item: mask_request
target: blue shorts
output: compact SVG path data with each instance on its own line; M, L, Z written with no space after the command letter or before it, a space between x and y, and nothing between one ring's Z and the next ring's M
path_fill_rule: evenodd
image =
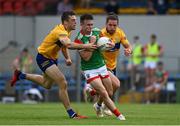
M115 75L116 77L116 68L115 68L112 70L108 69L108 71L109 71Z
M46 69L51 66L55 64L56 66L58 64L57 60L49 59L45 57L41 54L38 53L36 57L36 61L40 69L45 73Z

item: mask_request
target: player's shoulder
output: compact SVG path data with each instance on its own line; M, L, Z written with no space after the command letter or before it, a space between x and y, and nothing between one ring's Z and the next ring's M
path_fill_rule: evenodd
M57 32L58 28L57 29L58 25L54 25L56 26L52 27L49 33L53 33Z
M80 31L79 31L76 37L76 39L81 40L83 37L83 33L82 35Z
M97 36L101 35L101 30L100 29L95 27L95 28L92 29L92 35L96 35Z
M120 27L117 27L116 32L121 33L125 31Z
M107 31L106 30L106 27L104 27L100 30L103 32Z
M63 32L67 32L68 34L68 32L64 27L62 24L60 24L56 26L56 30Z
M62 24L58 24L60 25L56 25L53 31L55 32L53 33L63 36L69 36L70 32L69 34L68 31L67 32Z

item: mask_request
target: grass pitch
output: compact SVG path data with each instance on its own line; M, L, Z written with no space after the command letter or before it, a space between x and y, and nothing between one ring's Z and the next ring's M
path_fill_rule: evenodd
M118 107L121 111L126 117L127 121L121 121L116 119L115 116L101 118L97 118L93 109L92 104L88 104L82 103L79 104L75 103L72 104L72 107L82 115L86 115L90 118L82 120L77 120L69 119L64 108L62 104L56 103L43 103L41 104L37 104L33 105L27 104L0 104L0 125L180 125L180 104L154 104L150 105L138 104L123 104L121 105L117 104Z

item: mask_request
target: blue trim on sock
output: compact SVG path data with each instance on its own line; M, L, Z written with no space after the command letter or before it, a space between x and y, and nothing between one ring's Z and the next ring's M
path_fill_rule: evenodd
M19 75L19 79L26 79L26 74L21 72Z
M72 109L68 109L70 110L67 110L67 112L70 118L73 118L76 114Z
M102 105L103 104L97 103L98 107L101 107Z

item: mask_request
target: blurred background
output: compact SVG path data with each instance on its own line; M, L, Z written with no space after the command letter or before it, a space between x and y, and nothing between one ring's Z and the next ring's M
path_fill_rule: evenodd
M80 30L79 23L79 17L81 14L90 13L94 15L95 22L94 26L102 29L105 25L105 20L108 12L114 12L118 14L120 22L119 26L123 29L126 34L129 41L133 46L135 37L138 36L138 41L142 44L142 48L145 48L146 44L150 42L152 34L156 36L156 40L163 49L163 55L159 59L163 62L165 71L168 73L168 78L165 84L158 94L159 98L158 103L180 103L180 53L179 49L180 45L180 0L0 0L0 101L4 103L13 102L59 102L58 93L58 88L55 84L51 90L47 90L29 81L24 80L17 83L16 87L10 87L9 84L13 69L17 67L26 72L42 74L40 70L36 65L35 58L37 51L36 49L43 39L54 26L60 23L60 15L67 10L73 10L76 12L78 19L77 29L72 32L72 40L74 40L76 33ZM116 102L123 103L155 103L156 101L153 96L147 101L145 97L146 79L144 64L145 57L142 57L142 62L138 66L138 70L134 70L131 64L132 62L132 57L125 57L123 53L123 47L121 47L121 52L118 59L117 76L121 82L121 87L116 93L114 99ZM59 60L60 64L60 68L65 75L68 82L68 90L71 101L76 102L86 102L86 101L83 91L85 82L83 77L80 72L79 57L76 51L70 51L73 62L73 65L69 67L65 65L64 60L61 55ZM152 95L157 92L151 92Z

